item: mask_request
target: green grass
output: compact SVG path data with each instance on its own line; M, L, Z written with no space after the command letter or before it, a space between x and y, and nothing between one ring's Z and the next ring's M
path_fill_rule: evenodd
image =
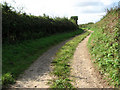
M118 39L119 35L120 35L118 27L116 27L118 26L114 27L113 31L115 32L111 33L105 33L104 31L104 27L102 28L93 28L94 32L89 39L88 44L89 50L91 54L92 59L95 64L98 68L102 75L104 75L106 80L108 81L110 85L117 87L119 87L120 85L120 57L119 53L120 47Z
M98 69L102 75L103 75L105 80L108 81L109 85L111 85L113 87L120 87L120 26L118 21L120 21L120 17L119 19L118 17L120 10L119 8L111 8L105 16L98 22L93 25L91 25L90 29L94 32L89 39L88 44L89 50L91 54L92 59L95 64L94 64Z
M7 86L6 85L14 83L15 79L22 73L43 53L47 50L54 45L55 45L71 37L75 37L73 36L80 34L84 32L83 30L75 30L77 31L65 33L53 35L48 37L38 39L29 41L25 41L25 42L13 45L3 45L2 55L3 53L2 60L2 67L3 71L2 74L3 74L2 78L2 82L3 86Z
M87 36L88 36L89 32L85 32L85 33L78 36L74 38L68 42L60 49L56 55L55 59L53 61L53 70L52 74L56 76L57 77L54 81L53 79L53 82L51 86L51 88L73 88L75 87L71 84L71 80L69 79L70 71L70 61L72 58L74 54L74 50L75 51L78 44Z

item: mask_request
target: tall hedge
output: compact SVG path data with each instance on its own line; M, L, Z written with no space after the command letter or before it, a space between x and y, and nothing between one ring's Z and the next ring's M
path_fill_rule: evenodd
M3 43L14 43L18 41L21 41L31 39L35 39L47 36L52 34L65 32L68 31L72 31L78 28L76 24L72 23L69 19L65 18L58 18L60 17L53 18L48 17L50 16L43 15L45 16L40 16L28 15L25 13L20 13L14 10L13 9L13 8L6 3L5 3L3 4L2 5L2 24L3 34L2 32L3 38Z

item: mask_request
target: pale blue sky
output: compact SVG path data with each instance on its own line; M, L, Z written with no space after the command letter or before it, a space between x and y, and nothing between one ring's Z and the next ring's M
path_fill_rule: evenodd
M78 23L81 24L90 22L94 22L99 21L102 16L105 15L105 9L108 8L113 7L111 6L117 5L118 1L120 1L120 0L2 0L2 2L5 1L9 3L14 7L24 7L24 11L29 14L30 12L33 15L38 15L36 16L43 15L45 12L45 14L50 16L53 17L57 16L61 17L65 17L64 16L69 18L74 15L79 17Z

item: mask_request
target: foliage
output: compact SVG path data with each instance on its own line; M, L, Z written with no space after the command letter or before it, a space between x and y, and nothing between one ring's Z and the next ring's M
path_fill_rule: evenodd
M52 85L50 86L53 88L73 88L72 83L71 85L71 80L69 79L70 71L70 61L72 58L74 54L74 52L77 46L89 33L90 32L85 32L85 33L78 36L69 41L60 49L56 55L55 59L53 60L54 64L53 62L54 67L53 72L54 75L58 77L54 80Z
M71 16L71 19L78 20L78 16Z
M120 9L116 8L115 9L111 9L101 20L102 21L100 21L95 24L91 26L91 30L95 31L94 32L89 39L88 46L92 57L97 66L99 66L99 69L102 75L103 73L107 78L108 82L112 85L116 87L119 87L120 85L120 52L119 54L120 50L120 26L118 21L119 17L118 19L118 13L120 13Z
M3 75L2 80L2 84L4 85L11 84L15 82L11 74L9 73L7 73Z
M15 11L13 7L8 5L9 4L5 3L2 6L2 27L3 31L2 33L3 39L3 43L8 43L13 44L17 42L20 42L26 40L36 39L47 36L52 35L56 33L59 33L72 31L76 30L78 27L68 19L64 17L65 18L60 18L58 17L54 18L50 18L50 17L46 15L42 16L27 15L26 13L23 13Z
M9 84L13 83L15 79L19 76L19 74L23 73L23 71L27 69L38 57L52 46L58 44L58 43L67 39L74 36L79 34L83 32L83 30L77 30L77 31L66 33L58 34L43 38L32 40L27 40L21 43L19 43L12 45L4 45L2 51L3 52L2 59L2 70L3 68L2 72L3 76L2 75L3 79L3 85L7 86Z
M71 16L70 20L77 25L78 16Z

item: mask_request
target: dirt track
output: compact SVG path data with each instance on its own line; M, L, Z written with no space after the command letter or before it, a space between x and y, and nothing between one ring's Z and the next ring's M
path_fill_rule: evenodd
M90 56L88 52L87 43L90 36L91 35L87 36L87 38L86 38L80 43L79 43L78 47L77 47L75 52L74 55L71 65L72 71L71 69L72 74L71 77L74 82L72 84L77 88L103 88L103 87L105 88L110 87L106 85L102 79L98 78L98 77L95 70L90 58Z
M79 44L75 51L73 60L70 62L72 62L71 65L72 70L71 71L71 76L70 78L75 82L71 83L77 88L107 88L108 86L104 84L102 79L98 78L93 66L91 61L90 58L87 47L87 43L90 36L91 35L89 35L80 43ZM55 55L55 54L61 46L62 46L69 40L67 40L54 47L50 49L46 52L33 63L25 72L25 73L20 75L20 76L14 85L10 86L13 88L49 88L49 85L46 83L52 78L49 73L51 72L51 63Z
M48 84L47 86L48 81L52 78L49 73L51 72L51 63L55 55L59 48L63 46L68 40L67 40L63 42L58 45L53 47L53 48L50 49L46 52L33 63L24 73L23 75L22 73L14 85L10 86L13 88L49 88Z

